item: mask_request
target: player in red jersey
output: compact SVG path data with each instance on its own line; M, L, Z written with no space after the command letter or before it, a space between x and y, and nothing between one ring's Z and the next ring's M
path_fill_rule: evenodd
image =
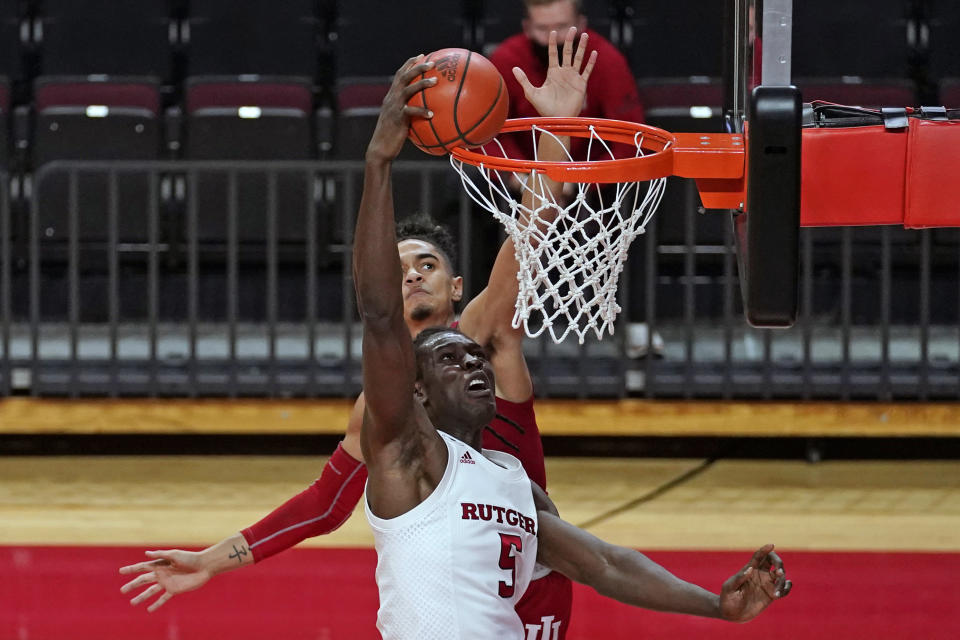
M307 538L336 530L351 514L362 495L367 473L362 461L359 439L365 400L361 394L356 403L344 438L313 485L250 527L202 551L190 552L181 550L147 551L152 560L120 568L123 574L141 573L121 589L125 593L150 584L130 602L137 605L159 595L147 608L153 612L175 595L201 587L214 575L263 560ZM517 289L517 265L512 241L507 239L496 258L487 287L465 306L458 323L458 329L486 349L495 373L497 416L485 430L483 447L507 452L518 458L532 481L547 489L543 451L533 405L533 386L522 349L523 333L512 326ZM462 298L462 278L453 274L454 248L450 233L423 217L399 223L397 231L398 249L403 272L404 316L412 338L428 327L454 324L456 303ZM541 87L533 87L521 70L513 72L542 116L570 116L579 114L589 77L598 56L594 53L584 62L588 39L585 33L574 47L576 29L569 29L564 42L562 59L557 55L556 34L550 34L553 45L549 72ZM516 608L530 639L558 640L565 637L571 609L572 587L570 580L559 573L545 571L534 579ZM545 136L540 151L543 159L566 157L555 141Z

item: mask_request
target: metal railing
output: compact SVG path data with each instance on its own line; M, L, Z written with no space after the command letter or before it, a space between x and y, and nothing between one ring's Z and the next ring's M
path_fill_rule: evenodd
M32 188L14 197L7 175L0 182L0 396L18 393L63 396L348 396L360 391L359 338L351 276L351 243L364 166L359 162L70 162L46 164L32 176ZM632 250L620 292L623 311L616 335L582 345L529 340L526 348L539 396L608 397L915 399L957 398L960 393L960 239L954 230L807 229L802 232L801 318L793 330L750 329L741 313L734 252L727 214L698 215L696 194L690 181L673 181L674 195ZM454 227L460 242L459 264L471 295L483 286L501 237L493 222L474 210L452 170L443 161L396 162L394 180L399 215L422 209ZM663 346L642 338L643 331L663 338Z

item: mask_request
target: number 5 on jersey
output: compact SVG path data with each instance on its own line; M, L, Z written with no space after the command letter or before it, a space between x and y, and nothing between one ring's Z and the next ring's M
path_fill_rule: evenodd
M503 598L509 598L513 596L515 592L516 578L516 558L513 552L513 548L518 552L522 552L523 548L523 544L522 540L518 535L503 533L499 533L501 545L499 564L501 569L510 571L510 582L499 581L499 595Z

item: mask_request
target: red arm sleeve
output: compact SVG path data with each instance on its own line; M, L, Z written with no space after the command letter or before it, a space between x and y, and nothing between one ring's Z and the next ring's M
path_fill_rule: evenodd
M363 494L367 473L365 465L351 457L339 444L337 449L328 461L318 479L307 489L290 499L258 522L240 532L249 544L255 563L293 546L307 538L329 533L335 530L348 519Z

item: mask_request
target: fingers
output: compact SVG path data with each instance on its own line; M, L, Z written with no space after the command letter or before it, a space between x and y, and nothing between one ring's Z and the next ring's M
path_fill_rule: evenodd
M155 602L148 606L147 611L151 613L155 611L173 597L173 594L169 592L166 592L158 598Z
M594 68L599 53L595 50L591 52L591 53L585 68L581 74L584 82L588 81L591 74Z
M782 587L778 589L777 593L775 594L777 598L783 598L787 596L791 592L792 588L792 581L786 580Z
M571 64L571 60L573 56L573 45L576 32L576 27L570 27L567 32L564 38L563 51L562 53L563 65L568 66ZM578 48L578 54L580 53ZM574 68L579 68L578 66Z
M163 566L169 564L169 561L165 559L158 559L156 560L147 561L125 566L119 568L119 573L123 574L140 573L151 570L157 566Z
M779 563L777 567L776 577L778 589L783 586L784 573L782 567L782 563L777 555L773 552L774 544L766 544L755 552L747 563L740 571L729 578L725 586L732 590L739 589L748 581L755 571L769 570L773 562Z
M159 584L155 584L135 597L130 601L131 605L135 606L152 597L164 589Z
M769 570L773 575L775 580L774 591L774 597L779 598L783 597L788 594L792 584L785 576L785 571L782 560L774 551L770 551L763 563L763 568Z
M120 590L123 594L128 592L146 584L156 582L156 572L149 572L141 575L122 586Z
M399 81L408 97L413 94L435 84L438 78L434 77L424 78L415 81L416 78L424 74L436 64L432 61L419 63L411 67L399 77Z
M399 90L401 105L401 110L406 116L413 117L429 118L433 116L432 112L424 107L418 107L407 104L414 95L436 84L438 80L437 77L422 77L426 72L435 66L435 61L424 61L424 56L421 54L408 60L395 77L394 90ZM385 104L390 100L389 96L384 100Z
M761 568L763 563L767 562L769 554L774 550L774 544L766 544L755 552L747 565L756 568ZM766 565L768 568L769 564Z
M512 72L523 90L525 95L529 95L529 91L533 91L533 87L524 71L519 67L513 67Z
M725 588L730 591L736 591L746 583L755 569L748 563L738 572L729 578L724 585Z
M414 95L434 85L438 82L436 76L419 80L405 87L402 92L401 98L404 105L401 109L405 115L412 117L429 118L433 118L433 112L425 107L421 106L415 106L408 103Z
M581 34L573 60L573 68L577 70L581 69L583 58L587 49L586 48L588 36L585 32ZM575 34L575 27L572 27L568 33L567 43L568 43L572 46L573 35Z
M778 554L771 550L761 564L761 569L767 569L771 568L774 570L778 570L782 572L784 568L783 563Z
M558 66L557 45L557 32L553 29L548 36L548 69Z

